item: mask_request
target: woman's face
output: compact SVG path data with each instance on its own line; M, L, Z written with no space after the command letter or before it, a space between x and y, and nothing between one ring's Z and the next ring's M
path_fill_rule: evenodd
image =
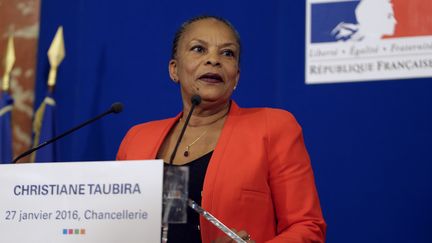
M240 47L232 30L222 22L210 18L197 21L191 24L186 28L178 42L177 53L175 58L170 61L169 66L170 75L173 80L180 83L183 101L190 105L190 99L195 93L201 96L203 103L214 104L223 104L229 101L234 88L239 80L239 57Z

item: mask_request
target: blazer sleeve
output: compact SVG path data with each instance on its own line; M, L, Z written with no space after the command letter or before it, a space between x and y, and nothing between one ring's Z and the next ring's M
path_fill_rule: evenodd
M277 236L268 243L284 242L297 243L307 243L324 242L326 226L322 214L309 157L305 147L301 128L295 119L289 112L280 110L268 110L266 121L268 134L268 145L267 143L269 166L269 182L270 186L277 219Z

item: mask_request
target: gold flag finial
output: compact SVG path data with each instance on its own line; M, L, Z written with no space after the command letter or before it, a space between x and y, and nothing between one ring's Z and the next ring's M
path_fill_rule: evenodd
M13 36L14 35L10 34L8 39L6 53L4 61L5 67L3 78L2 90L5 92L9 91L10 83L10 74L11 72L16 59L15 54L14 43Z
M50 64L50 70L48 80L48 86L51 88L55 86L56 79L57 73L57 69L60 63L61 63L65 56L64 40L63 35L63 28L64 27L60 26L59 27L54 38L48 51L48 55Z

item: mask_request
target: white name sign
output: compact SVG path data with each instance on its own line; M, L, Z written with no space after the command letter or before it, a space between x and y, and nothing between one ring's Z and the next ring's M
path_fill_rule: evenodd
M15 165L0 165L0 230L1 242L10 243L22 243L26 242L39 243L79 242L92 243L98 242L111 243L126 242L130 243L155 242L160 242L161 236L162 194L163 163L160 159L152 161L93 162L59 163L21 164Z

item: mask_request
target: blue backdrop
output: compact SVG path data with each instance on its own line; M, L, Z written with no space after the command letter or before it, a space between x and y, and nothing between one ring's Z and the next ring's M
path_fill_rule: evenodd
M327 242L336 243L431 242L430 234L432 211L432 160L431 155L432 125L432 79L351 83L328 85L304 85L305 2L280 0L266 1L233 1L223 0L208 2L194 0L172 1L149 1L43 0L42 3L38 61L36 106L40 103L45 93L45 84L49 67L46 53L58 26L64 25L66 57L59 70L55 97L57 101L59 131L63 131L105 110L115 101L122 101L126 107L122 114L106 118L60 141L60 159L64 161L113 160L121 140L128 128L137 123L173 116L181 109L179 87L168 78L168 65L173 34L182 21L199 14L220 15L230 20L239 30L243 43L240 83L233 97L243 107L264 106L279 107L291 111L303 126L306 144L310 153L323 210L328 226Z

